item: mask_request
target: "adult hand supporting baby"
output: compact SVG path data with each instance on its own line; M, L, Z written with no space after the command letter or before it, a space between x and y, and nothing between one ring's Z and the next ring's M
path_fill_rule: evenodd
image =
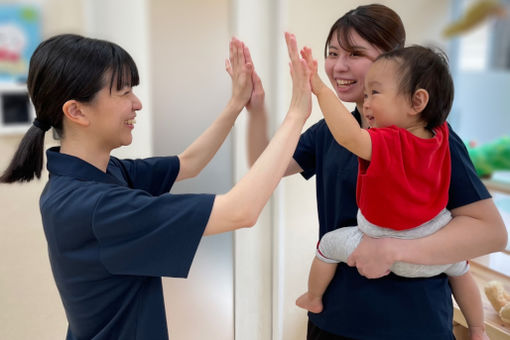
M397 249L395 243L398 239L384 238L374 238L364 235L359 245L352 253L347 260L347 264L352 267L356 267L359 273L364 276L371 279L379 278L388 275L391 267L395 261L396 257L394 250Z

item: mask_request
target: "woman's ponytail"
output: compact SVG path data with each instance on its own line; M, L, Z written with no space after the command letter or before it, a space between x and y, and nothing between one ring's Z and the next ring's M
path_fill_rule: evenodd
M27 182L31 181L35 177L40 178L43 163L44 141L45 133L50 127L50 125L35 119L33 124L24 135L8 167L0 178L0 183Z

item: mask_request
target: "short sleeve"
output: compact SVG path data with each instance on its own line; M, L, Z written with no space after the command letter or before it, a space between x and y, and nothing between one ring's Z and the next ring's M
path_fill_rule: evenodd
M197 194L175 195L167 193L157 197L151 196L144 191L117 187L104 194L98 201L92 217L93 231L99 243L100 260L110 273L120 275L132 275L186 277L188 273L197 248L209 218L214 200L215 195Z
M175 181L180 169L180 162L177 156L169 157L153 157L144 159L128 160L121 160L113 158L112 160L122 173L122 175L131 188L144 190L153 195L157 196L169 192Z
M301 135L297 146L293 156L294 159L299 165L303 170L300 174L306 179L311 178L316 172L316 151L317 135L320 125L324 123L323 119L309 128Z
M450 131L449 136L449 140L451 159L451 179L449 191L449 200L447 208L451 210L480 200L486 199L492 197L480 179L477 175L466 148L464 144L457 134L449 127Z

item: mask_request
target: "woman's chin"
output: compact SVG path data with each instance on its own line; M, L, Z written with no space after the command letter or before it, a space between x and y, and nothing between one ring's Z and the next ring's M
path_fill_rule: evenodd
M359 102L359 99L363 97L361 92L361 96L360 93L354 89L350 88L342 89L344 88L336 88L336 93L339 99L344 102L354 103Z

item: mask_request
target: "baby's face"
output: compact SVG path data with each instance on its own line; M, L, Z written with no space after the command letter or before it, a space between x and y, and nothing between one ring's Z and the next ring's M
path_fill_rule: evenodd
M387 127L393 125L405 128L407 122L409 118L408 114L412 108L408 97L401 93L399 86L400 75L398 66L395 61L386 59L380 59L373 63L368 72L365 78L363 113L368 122L371 127Z

